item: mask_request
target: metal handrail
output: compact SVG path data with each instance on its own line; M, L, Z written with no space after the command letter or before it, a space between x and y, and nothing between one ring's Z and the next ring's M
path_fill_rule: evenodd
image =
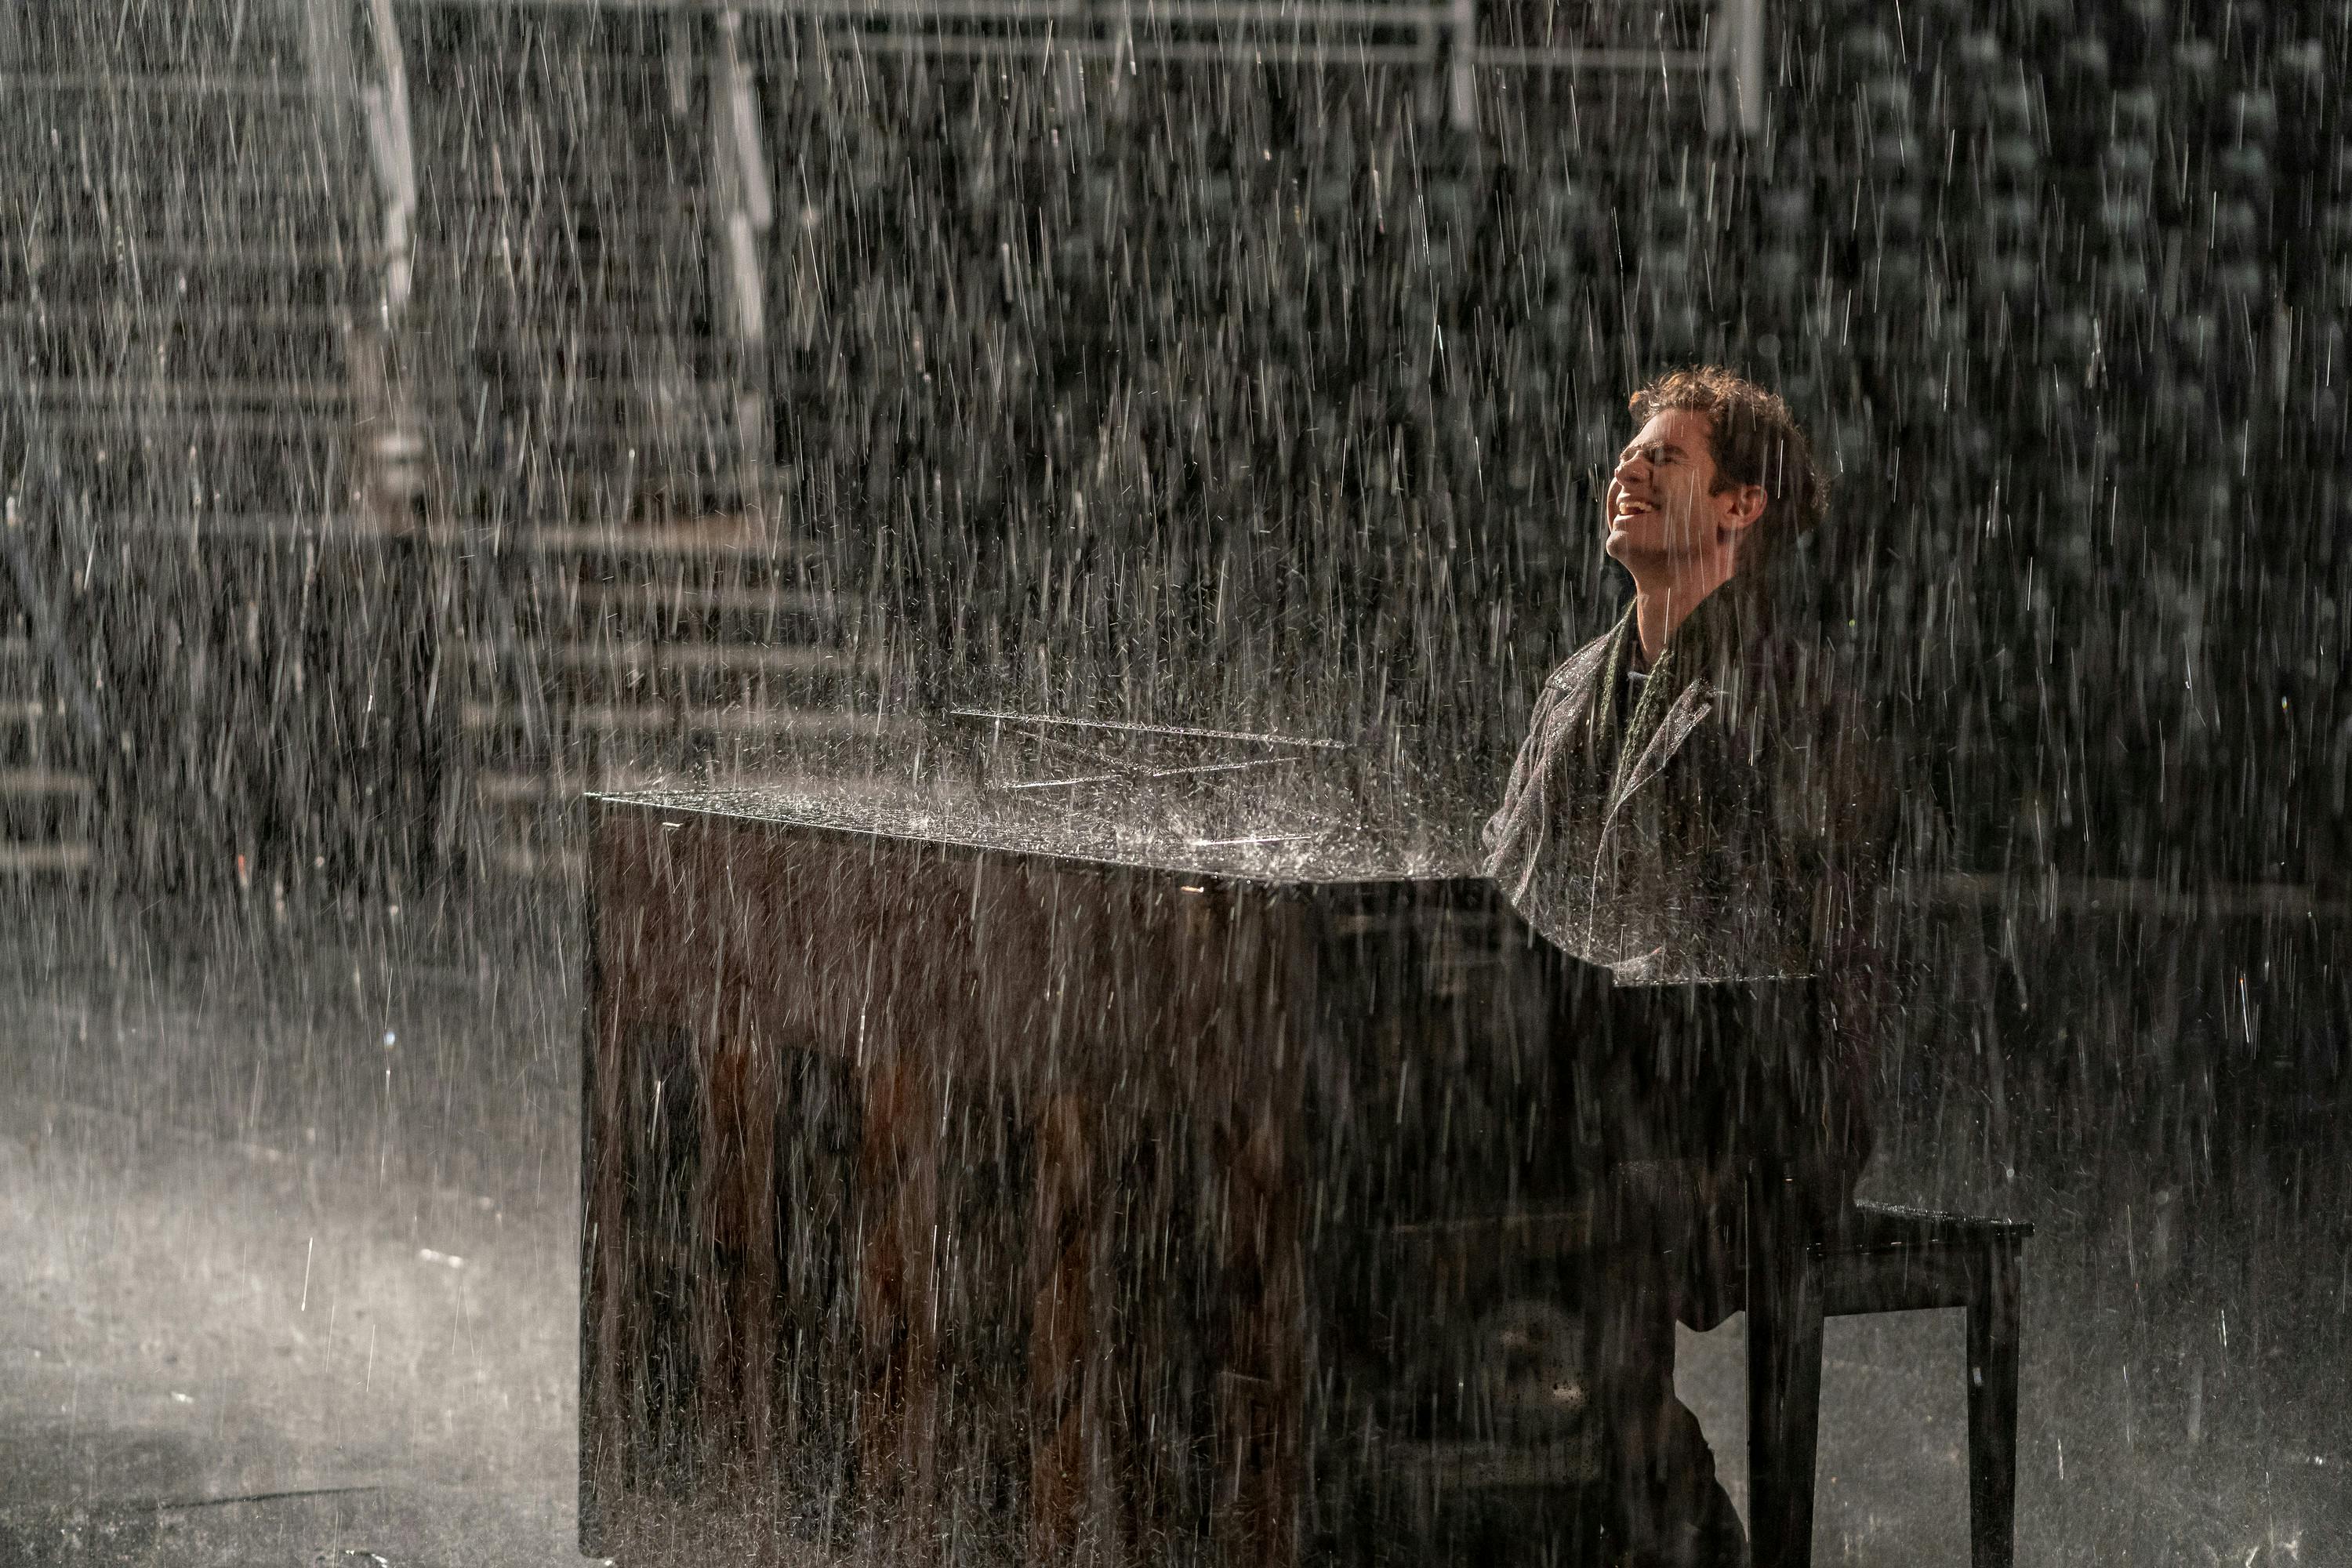
M1710 51L1711 99L1719 117L1727 96L1742 133L1753 135L1762 130L1764 92L1764 40L1762 20L1762 0L1721 0Z
M834 50L1001 58L1073 58L1207 63L1443 67L1450 120L1461 130L1474 128L1478 70L1697 75L1708 79L1710 102L1750 135L1761 130L1765 85L1762 0L1718 0L1706 47L1698 49L1485 45L1477 41L1478 0L395 0L400 3L499 8L523 3L545 10L722 15L733 29L745 16L815 21L821 43ZM1389 29L1413 32L1412 43L1299 37L1313 30ZM861 20L928 25L919 32L831 31L823 23ZM1240 28L1241 37L1165 37L1163 31L1195 27ZM951 30L961 26L1023 26L1024 31L971 35ZM1286 34L1278 40L1251 36L1259 31Z
M394 318L404 310L412 289L414 227L419 195L404 58L391 0L372 0L372 16L383 80L362 87L362 94L373 157L384 203L385 309Z
M1469 58L1476 65L1488 68L1535 70L1571 70L1602 72L1706 72L1718 68L1717 60L1709 51L1589 48L1562 50L1534 47L1481 46L1469 51Z
M1091 5L1074 0L794 0L787 15L832 18L919 19L941 23L1011 22L1064 20L1129 26L1143 23L1171 26L1229 24L1288 27L1321 25L1420 26L1450 17L1456 0L1397 0L1394 4L1363 3L1360 0L1333 0L1328 4L1283 5L1232 0L1116 0Z
M766 265L762 238L773 225L773 199L761 138L756 79L742 59L740 13L730 9L719 16L711 110L712 153L720 175L719 258L734 309L736 429L747 503L755 502L760 479L770 458L771 427L764 372Z
M1368 67L1383 65L1427 67L1435 53L1431 44L1285 43L1220 40L1147 41L1129 37L1108 38L990 37L948 34L834 34L822 41L835 50L965 58L1035 59L1045 55L1118 60L1129 58L1166 63L1212 63Z
M755 80L742 64L740 47L740 15L731 11L723 17L721 26L721 69L731 148L740 177L745 214L755 231L765 232L772 223L772 202L761 136Z

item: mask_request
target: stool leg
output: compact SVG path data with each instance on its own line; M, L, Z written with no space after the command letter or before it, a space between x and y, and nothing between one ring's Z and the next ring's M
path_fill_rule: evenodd
M1968 1400L1972 1568L2010 1568L2013 1562L2020 1352L2021 1271L2017 1249L2000 1248L1988 1265L1986 1277L1968 1309Z
M1813 1518L1823 1313L1817 1263L1809 1246L1778 1205L1750 1202L1748 1285L1750 1556L1753 1568L1808 1568Z

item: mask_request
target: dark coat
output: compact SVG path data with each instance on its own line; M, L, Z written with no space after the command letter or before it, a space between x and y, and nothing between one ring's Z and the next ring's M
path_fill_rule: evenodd
M1620 718L1617 691L1638 636L1633 612L1558 668L1541 692L1501 806L1486 826L1486 870L1534 927L1570 955L1609 969L1621 986L1664 986L1812 977L1822 1004L1818 1026L1780 1068L1808 1081L1799 1142L1852 1173L1867 1155L1867 1083L1886 975L1879 907L1896 840L1900 786L1886 754L1820 649L1780 634L1764 595L1736 581L1698 605L1668 639L1633 711Z

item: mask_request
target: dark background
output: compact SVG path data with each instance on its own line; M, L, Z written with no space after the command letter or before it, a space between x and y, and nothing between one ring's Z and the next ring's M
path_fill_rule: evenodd
M572 6L401 6L418 187L414 300L387 334L364 132L347 104L259 96L132 112L140 30L37 12L13 46L29 72L110 62L117 89L26 93L30 123L7 161L28 238L8 263L17 390L5 458L22 552L100 701L54 743L116 766L98 811L140 845L123 874L216 881L236 853L337 886L371 859L462 870L473 777L595 772L611 752L576 657L638 633L571 605L532 529L558 521L654 531L757 512L772 598L746 641L860 650L856 676L803 679L794 708L921 718L957 701L1352 735L1382 728L1477 811L1549 665L1604 623L1622 584L1595 548L1595 499L1632 386L1672 364L1717 359L1784 391L1839 477L1834 519L1807 560L1822 622L1925 759L1968 870L2344 889L2343 353L2352 172L2332 92L2344 26L2326 6L2230 6L2225 26L2146 8L2049 5L1772 9L1761 128L1744 135L1696 75L1482 69L1474 132L1454 126L1428 69L1154 62L1148 71L850 49L844 34L754 15L737 48L756 92L774 223L760 240L766 341L746 357L715 274L711 26ZM166 71L302 70L301 28L258 9L236 28L202 10L146 39ZM1602 8L1487 16L1486 41L1696 43L1706 14L1671 6L1640 26ZM386 512L362 384L376 354L428 456ZM648 767L709 766L708 737L628 740ZM559 742L462 711L474 696L502 711L550 703ZM745 386L768 400L764 432L726 405ZM359 16L344 52L363 79L376 58ZM51 671L22 636L29 692Z

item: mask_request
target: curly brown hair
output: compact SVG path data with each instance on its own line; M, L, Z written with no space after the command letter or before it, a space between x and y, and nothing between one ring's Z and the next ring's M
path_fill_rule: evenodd
M1667 373L1632 394L1627 402L1638 426L1664 410L1686 410L1706 414L1710 420L1710 453L1717 469L1716 491L1753 483L1763 487L1768 501L1743 550L1744 565L1752 565L1780 552L1819 524L1828 509L1828 481L1816 464L1811 443L1781 397L1721 366L1701 365Z

